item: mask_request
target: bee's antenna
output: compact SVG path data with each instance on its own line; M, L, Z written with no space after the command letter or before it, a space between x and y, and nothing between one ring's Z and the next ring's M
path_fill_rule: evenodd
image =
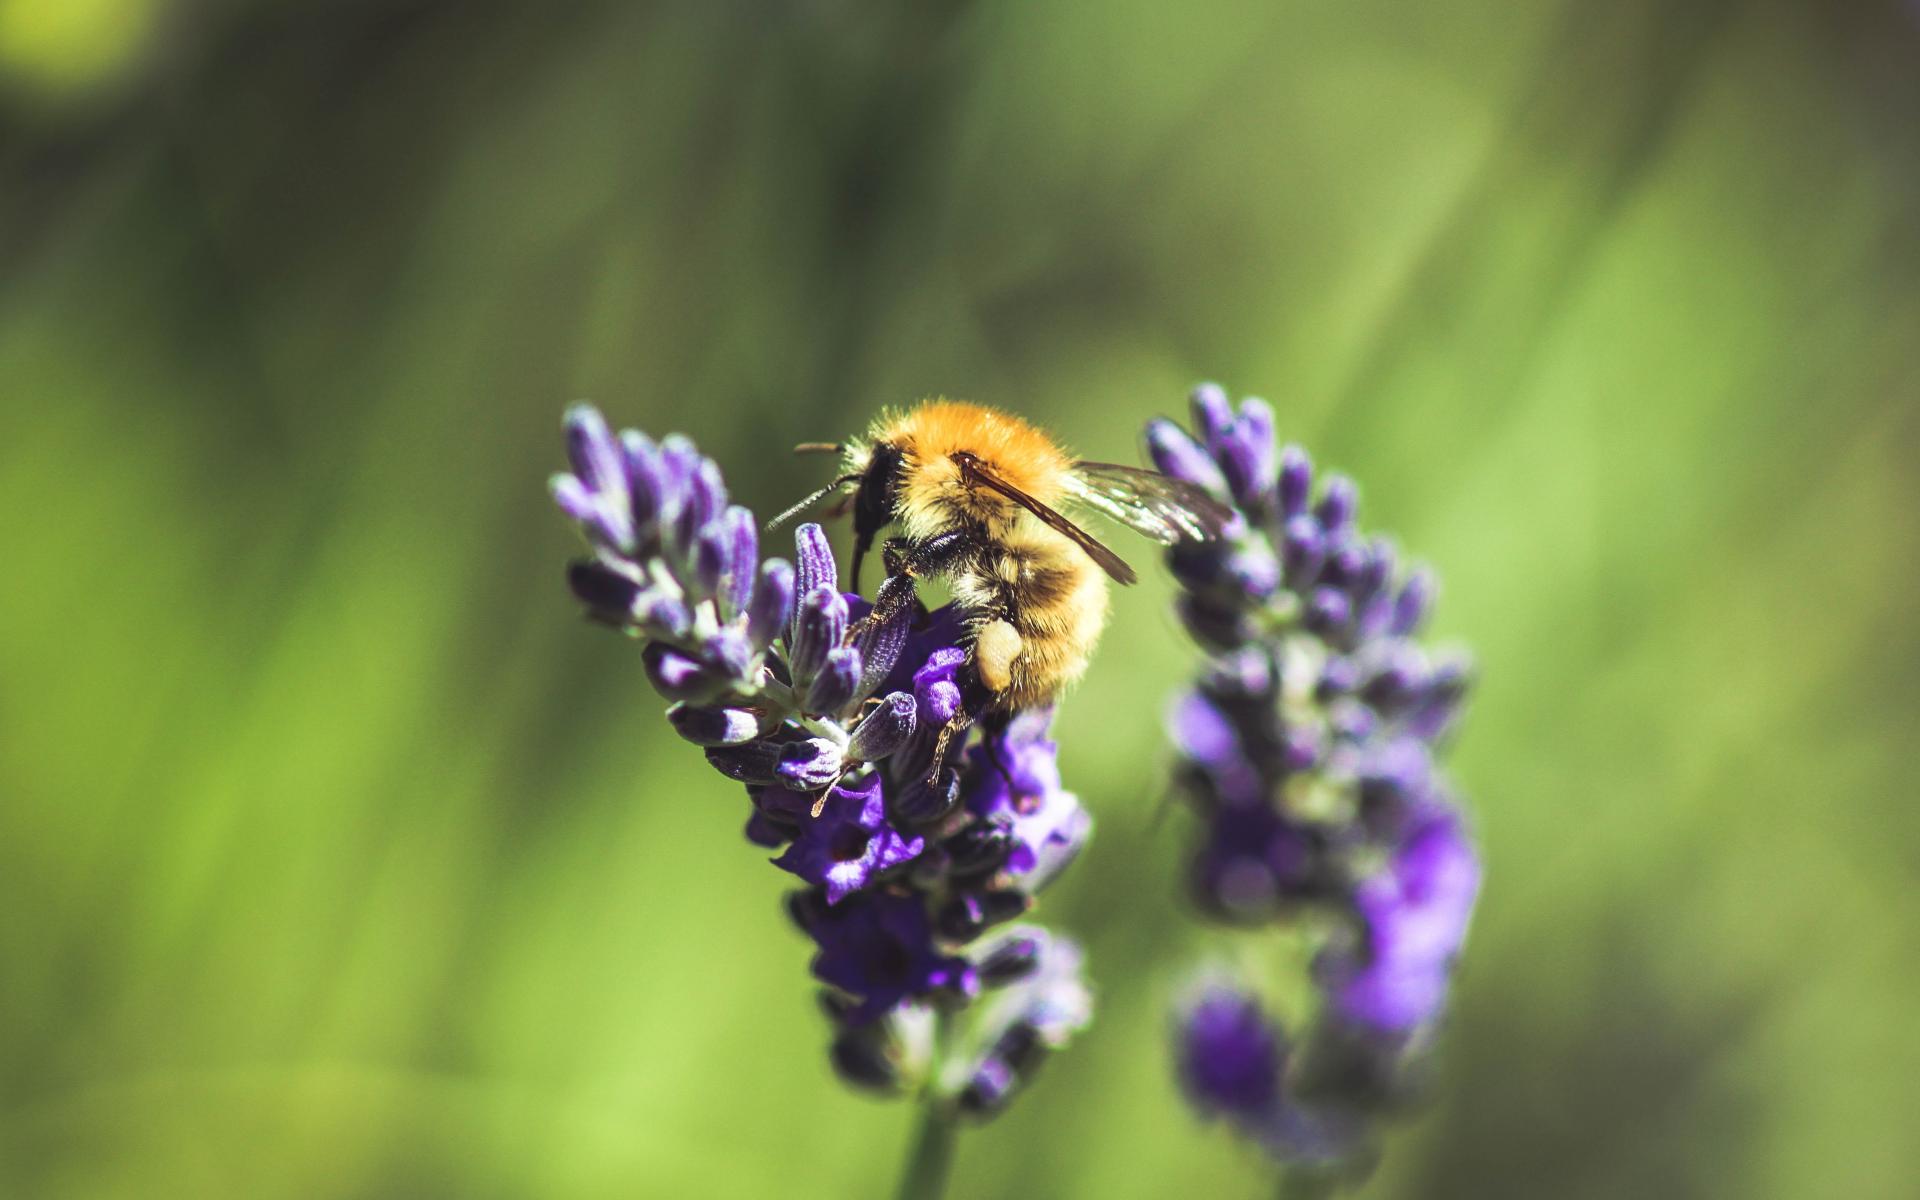
M794 446L794 453L831 453L838 454L844 451L844 445L837 443L813 442L804 442Z
M848 483L857 482L862 478L856 474L849 474L837 478L823 487L810 494L764 524L763 530L772 531L785 522L801 513Z

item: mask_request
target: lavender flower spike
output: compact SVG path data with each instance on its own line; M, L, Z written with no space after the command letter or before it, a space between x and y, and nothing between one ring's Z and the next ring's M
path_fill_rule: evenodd
M1161 468L1232 501L1242 520L1218 542L1175 546L1168 559L1183 588L1177 611L1208 659L1171 711L1179 785L1202 825L1187 877L1202 914L1238 928L1330 929L1313 958L1318 1013L1290 1039L1243 986L1217 978L1194 991L1175 1022L1178 1075L1196 1109L1221 1117L1282 1162L1323 1167L1366 1161L1374 1127L1401 1098L1442 1020L1482 875L1466 820L1436 762L1443 736L1457 720L1469 672L1461 658L1434 655L1415 641L1436 593L1432 572L1403 565L1391 542L1358 531L1358 490L1349 478L1328 475L1315 495L1312 463L1298 447L1275 448L1272 410L1256 400L1235 407L1211 384L1192 396L1195 435L1162 420L1147 427L1147 449Z
M921 1091L938 1114L985 1117L1001 1109L1045 1054L1086 1024L1091 1011L1077 947L1035 925L991 933L1032 909L1036 893L1070 862L1091 833L1091 818L1061 785L1048 713L1025 714L1005 728L969 731L949 747L948 767L928 784L934 740L960 706L961 617L950 609L918 617L910 604L885 623L868 623L869 599L843 591L832 545L819 524L797 528L793 561L760 557L763 539L751 511L731 502L719 468L684 437L612 433L596 410L580 405L565 420L570 472L554 477L554 499L584 533L588 554L569 567L568 582L591 616L638 639L645 675L667 700L669 724L724 776L744 786L751 805L745 836L801 885L787 900L794 921L814 945L812 968L831 1024L829 1058L847 1083L873 1092Z

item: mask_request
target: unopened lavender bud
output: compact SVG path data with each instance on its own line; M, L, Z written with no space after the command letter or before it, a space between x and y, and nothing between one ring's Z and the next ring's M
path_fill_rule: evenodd
M620 435L620 445L624 471L630 496L630 504L637 537L643 541L653 541L657 536L657 524L662 507L665 483L657 446L643 434L629 429Z
M1211 598L1193 593L1184 593L1175 600L1177 613L1190 634L1203 646L1211 650L1224 651L1242 646L1254 636L1254 627L1242 611Z
M760 734L760 722L757 714L748 709L691 705L682 702L668 709L667 717L674 730L687 740L701 746L729 746L749 741Z
M1278 470L1277 490L1282 515L1288 519L1307 513L1313 475L1311 460L1303 448L1289 444L1281 452Z
M883 1028L876 1025L841 1030L834 1038L829 1049L830 1062L842 1080L855 1087L871 1091L892 1092L899 1085L898 1070L889 1049Z
M1195 429L1202 443L1213 451L1230 428L1233 420L1232 406L1225 390L1215 383L1204 383L1193 389L1188 400Z
M1288 586L1298 591L1310 586L1318 577L1326 557L1327 543L1318 521L1306 514L1296 514L1287 520L1281 533L1281 555L1284 578Z
M862 761L873 761L886 758L908 742L916 726L917 704L913 696L906 692L893 692L886 697L862 721L852 734L848 752L850 757Z
M939 776L931 783L917 773L898 792L891 815L907 826L929 826L945 817L958 806L960 798L959 781L956 771L951 766L943 768Z
M685 504L679 518L683 539L689 540L724 511L728 502L728 493L717 465L702 455L696 461L688 481Z
M993 926L1024 915L1032 905L1032 898L1025 893L1012 890L962 892L943 905L936 920L936 926L944 936L955 942L968 942Z
M662 643L655 642L646 646L642 653L642 662L650 683L665 699L700 702L711 698L724 688L727 681L724 676L680 651Z
M630 578L598 561L586 560L570 564L568 568L568 583L577 598L598 616L612 620L625 620L631 618L634 601L639 596L640 586Z
M825 663L808 688L806 699L806 711L825 714L839 713L854 700L862 674L862 663L859 649L840 645L829 651Z
M1228 483L1219 466L1207 452L1176 424L1163 418L1157 418L1147 424L1145 436L1148 454L1155 465L1162 473L1199 486L1218 499L1225 501L1230 495Z
M839 776L845 764L839 746L826 738L809 738L789 743L781 748L774 774L780 783L794 791L815 791L828 787Z
M816 523L804 523L795 530L797 583L799 595L807 595L820 587L839 592L837 565L831 545L822 527Z
M758 577L748 609L746 630L749 640L757 650L764 650L775 637L786 630L793 610L794 594L794 571L790 564L780 559L768 559L759 566Z
M731 559L727 532L720 522L714 521L700 528L694 536L691 554L692 581L695 600L716 596Z
M709 748L705 754L711 766L730 779L753 786L764 786L782 783L777 773L784 746L763 739L735 745Z
M1319 503L1315 506L1314 513L1330 539L1339 539L1351 530L1358 502L1357 488L1350 478L1337 474L1327 478Z
M556 503L568 517L584 524L595 522L601 518L599 496L573 474L554 474L549 481L549 489Z
M686 637L691 631L693 617L680 597L657 591L649 591L641 594L634 604L634 619L651 636L678 640Z
M702 458L691 440L680 434L671 434L660 442L656 459L660 481L660 521L663 526L678 526L687 508L692 478Z
M1045 943L1037 933L1029 932L1006 938L979 959L978 967L982 984L987 987L998 987L1029 977L1039 966Z
M620 453L611 431L599 411L591 404L579 403L569 409L564 419L564 426L567 454L575 475L588 490L596 493L625 492L626 482Z
M960 1110L974 1117L990 1116L1004 1109L1018 1087L1019 1079L1012 1066L997 1057L990 1055L980 1061L956 1098L956 1103Z
M1329 587L1316 588L1310 598L1303 619L1307 627L1317 633L1325 634L1339 629L1346 624L1351 614L1350 602L1345 592Z
M1281 564L1262 543L1241 548L1226 560L1226 571L1236 589L1251 600L1264 601L1270 598L1279 590L1282 580Z
M1176 1065L1181 1085L1195 1107L1205 1114L1220 1114L1254 1122L1264 1118L1279 1104L1282 1072L1286 1059L1285 1043L1277 1025L1268 1018L1256 999L1222 984L1208 984L1187 1000L1176 1019Z
M744 631L735 626L725 626L709 636L702 644L702 652L706 659L732 681L746 681L753 664L754 649Z
M1395 598L1390 632L1403 637L1416 633L1423 624L1431 607L1436 587L1433 572L1421 567L1408 575Z
M722 620L730 620L749 609L755 590L759 552L757 523L751 511L738 505L728 508L718 523L724 531L727 557L721 585L717 590L721 605Z
M830 587L819 586L803 592L796 608L789 661L795 686L805 686L825 665L829 652L840 645L847 626L847 604L840 592Z
M868 623L857 643L863 659L864 668L859 690L861 697L869 694L891 675L907 644L913 609L910 605L901 607L885 623ZM896 576L883 583L876 600L877 604L888 599L890 589L914 590L914 580L905 576Z

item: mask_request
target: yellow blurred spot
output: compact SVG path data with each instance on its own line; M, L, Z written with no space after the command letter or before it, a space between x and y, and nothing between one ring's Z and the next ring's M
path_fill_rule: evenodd
M0 0L0 78L17 88L49 98L69 97L92 91L117 79L141 51L155 23L159 0Z

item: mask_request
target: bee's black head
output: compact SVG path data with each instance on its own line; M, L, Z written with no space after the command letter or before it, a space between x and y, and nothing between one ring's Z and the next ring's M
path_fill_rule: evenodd
M880 442L873 446L868 462L856 488L853 507L855 541L852 569L854 584L857 588L861 561L872 546L879 531L893 520L905 464L901 449L892 443Z

